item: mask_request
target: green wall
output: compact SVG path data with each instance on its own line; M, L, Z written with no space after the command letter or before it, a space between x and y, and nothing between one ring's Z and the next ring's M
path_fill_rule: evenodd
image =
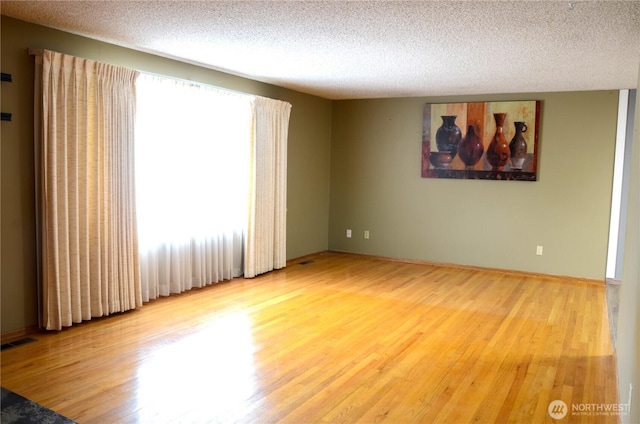
M553 93L424 98L335 101L333 105L333 127L331 159L330 249L391 257L494 268L604 280L605 275L618 99L618 91ZM425 103L442 103L508 100L541 100L538 182L473 180L429 179L420 177L422 124L422 111ZM543 256L536 256L536 245L543 245ZM353 229L353 239L345 238L346 228ZM364 230L370 230L370 239L363 239Z
M255 81L119 47L2 16L1 29L1 71L12 74L13 83L2 83L2 112L12 112L12 122L2 122L1 171L1 329L2 333L37 325L36 262L34 204L33 112L33 91L34 59L26 53L28 48L48 49L153 73L206 83L238 91L284 100L292 104L288 148L287 257L292 258L326 250L328 245L328 221L331 120L331 101Z

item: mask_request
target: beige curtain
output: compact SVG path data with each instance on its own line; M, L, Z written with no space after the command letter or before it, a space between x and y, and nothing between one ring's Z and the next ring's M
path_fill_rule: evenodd
M41 75L37 80L36 118L40 127L36 132L36 157L39 221L41 323L46 329L55 330L86 320L132 309L142 305L138 256L134 183L134 151L133 144L135 109L135 71L45 50L36 57L37 70Z
M249 219L245 241L245 255L244 274L245 278L251 278L263 273L286 266L286 225L287 147L288 129L291 107L289 103L257 96L254 100L253 135L251 143L251 159L249 209Z

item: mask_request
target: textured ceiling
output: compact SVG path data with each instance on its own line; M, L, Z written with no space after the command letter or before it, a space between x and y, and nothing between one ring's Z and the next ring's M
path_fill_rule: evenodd
M606 1L590 2L544 1L275 1L2 1L2 14L92 38L333 99L542 92L636 88L640 63L640 1Z

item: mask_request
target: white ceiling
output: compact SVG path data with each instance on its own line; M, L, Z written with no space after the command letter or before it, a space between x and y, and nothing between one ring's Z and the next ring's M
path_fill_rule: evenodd
M640 1L301 1L3 1L1 12L5 15L134 49L184 61L331 99L339 99L594 90L636 88L640 66Z

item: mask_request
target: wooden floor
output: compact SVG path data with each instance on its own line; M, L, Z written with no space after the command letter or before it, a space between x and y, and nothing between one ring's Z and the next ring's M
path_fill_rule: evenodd
M240 279L152 302L138 310L86 323L55 334L35 335L36 341L2 351L1 385L81 423L201 423L205 422L308 423L325 422L348 423L467 423L618 422L618 417L571 412L573 405L617 404L615 369L607 319L604 285L540 277L392 262L366 257L331 253L314 257L310 264L292 263L285 269L250 280ZM554 399L566 402L569 412L563 420L553 421L547 410Z

